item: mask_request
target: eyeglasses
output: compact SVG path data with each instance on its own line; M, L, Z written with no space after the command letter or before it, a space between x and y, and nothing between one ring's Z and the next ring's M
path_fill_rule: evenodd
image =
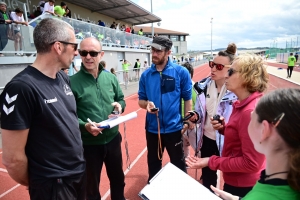
M275 126L273 127L277 127L282 119L285 115L285 113L282 113L275 118L274 119L272 122L272 124Z
M83 57L86 57L88 54L92 57L97 57L99 53L103 52L102 51L96 52L98 51L90 51L82 50L78 50L80 55Z
M74 43L62 41L57 41L50 43L52 46L55 42L59 42L63 44L69 45L73 45L74 51L76 51L78 47L78 43Z
M209 67L212 68L215 66L217 70L221 71L224 67L230 67L230 65L228 65L218 64L212 61L209 61Z
M228 71L228 75L229 77L232 76L235 72L239 72L238 71L232 68L231 67Z
M162 54L163 51L161 50L152 49L151 48L150 53L153 54L155 53L159 55Z

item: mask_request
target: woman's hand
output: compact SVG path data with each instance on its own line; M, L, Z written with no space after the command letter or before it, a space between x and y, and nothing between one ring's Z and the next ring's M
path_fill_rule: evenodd
M210 185L212 186L210 186L213 191L214 191L216 195L220 197L224 200L239 200L239 197L237 196L235 196L229 193L214 187L215 186Z
M217 120L214 120L212 117L210 118L212 126L214 129L220 131L218 132L223 132L225 125L225 120L223 116L220 117L221 123Z
M194 169L200 169L208 166L209 158L209 157L204 158L192 157L188 157L184 160L186 161L186 165L191 168Z

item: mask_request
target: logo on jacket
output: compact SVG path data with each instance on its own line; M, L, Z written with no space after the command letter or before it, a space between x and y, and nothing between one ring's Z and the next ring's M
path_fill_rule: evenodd
M44 99L44 102L48 104L53 103L58 101L56 97L52 99Z
M64 91L66 95L68 95L72 96L73 94L71 89L66 83L64 86Z
M9 104L13 102L17 99L18 94L15 95L11 97L10 98L7 92L5 98L5 99L8 105ZM12 112L14 111L14 107L15 105L10 106L12 107L7 107L5 106L7 105L3 104L3 111L8 115Z

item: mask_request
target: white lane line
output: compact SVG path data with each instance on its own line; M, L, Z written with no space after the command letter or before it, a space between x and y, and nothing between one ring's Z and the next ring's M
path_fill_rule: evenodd
M130 95L125 98L124 99L124 100L128 99L137 95L137 93Z
M0 168L0 172L4 172L8 173L6 169L2 168Z
M0 195L0 199L1 198L9 193L21 185L19 184L16 185L10 189Z
M143 155L147 150L147 148L146 146L143 150L132 163L131 165L131 170L132 168L136 163ZM110 188L104 195L101 199L102 200L106 200L106 199L110 194ZM126 169L124 172L125 177L127 174L130 170L130 169Z

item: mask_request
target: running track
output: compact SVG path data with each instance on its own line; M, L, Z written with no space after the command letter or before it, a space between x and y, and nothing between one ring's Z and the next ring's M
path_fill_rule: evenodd
M139 200L138 193L147 183L147 164L146 155L147 157L145 134L144 128L145 110L141 110L138 105L138 97L136 93L125 98L127 103L125 114L135 111L139 114L137 118L126 123L126 137L128 144L130 160L131 160L131 167L129 171L126 164L125 138L123 125L120 126L120 131L123 136L122 146L125 178L126 185L125 190L125 198L132 200ZM25 187L18 184L10 178L2 163L2 151L0 148L0 200L30 200L28 193ZM300 88L300 86L274 76L270 76L269 87L267 91L268 92L278 88L285 88L289 87ZM105 166L102 171L101 178L100 191L102 196L102 200L110 200L109 182L106 173ZM207 64L205 64L195 68L193 80L197 81L209 75L210 69ZM192 177L196 177L196 171L189 168L188 172ZM167 156L165 153L163 161L163 166L169 161ZM278 67L283 65L275 63L268 63L269 65ZM197 179L199 179L201 170L198 170ZM184 188L189 186L182 185L182 189L184 190Z

